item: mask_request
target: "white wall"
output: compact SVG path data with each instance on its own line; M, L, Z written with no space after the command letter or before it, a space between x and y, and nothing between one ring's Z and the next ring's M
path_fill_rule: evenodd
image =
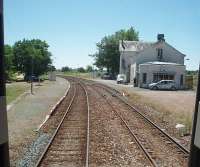
M157 49L160 48L164 49L163 50L163 62L170 62L180 64L184 64L184 58L183 54L182 54L166 43L164 42L160 43L159 43L154 46L148 48L140 52L140 53L136 60L137 64L139 64L147 62L158 61L157 53Z

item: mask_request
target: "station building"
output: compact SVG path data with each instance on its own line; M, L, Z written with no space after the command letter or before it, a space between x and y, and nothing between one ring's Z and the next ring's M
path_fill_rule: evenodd
M183 89L185 86L185 72L186 68L184 62L185 55L176 49L166 42L164 38L164 34L158 34L156 42L129 41L119 41L120 61L120 74L125 74L128 82L132 83L135 86L147 88L149 84L153 82L157 82L161 80L175 80L176 84L179 89Z

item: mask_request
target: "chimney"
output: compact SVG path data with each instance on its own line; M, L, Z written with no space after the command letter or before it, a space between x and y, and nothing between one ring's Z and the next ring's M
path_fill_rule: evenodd
M164 36L164 34L158 34L157 37L157 41L161 42L159 41L165 41Z

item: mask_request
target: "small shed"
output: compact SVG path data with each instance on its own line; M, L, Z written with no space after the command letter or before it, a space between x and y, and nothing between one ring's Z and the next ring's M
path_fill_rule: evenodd
M51 71L53 72L49 72L48 77L50 81L56 81L56 75L55 71Z

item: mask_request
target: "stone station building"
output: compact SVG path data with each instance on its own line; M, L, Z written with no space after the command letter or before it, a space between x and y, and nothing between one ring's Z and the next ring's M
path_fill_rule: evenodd
M129 41L120 41L119 47L120 55L120 74L125 74L128 82L129 82L136 86L147 88L149 84L153 82L157 82L161 80L174 80L176 83L178 89L183 89L185 85L185 68L184 61L185 55L176 49L166 42L164 38L164 34L158 34L156 42Z

